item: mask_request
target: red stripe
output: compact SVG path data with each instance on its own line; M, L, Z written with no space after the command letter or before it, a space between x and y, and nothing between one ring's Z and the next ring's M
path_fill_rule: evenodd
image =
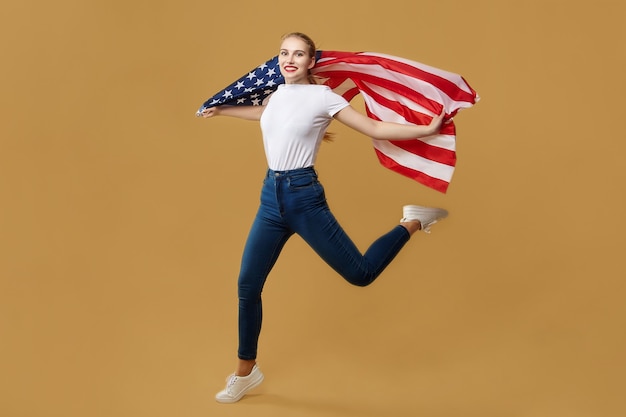
M456 163L456 156L455 152L432 146L420 140L413 141L391 141L389 142L412 154L417 155L432 161L454 167Z
M333 74L333 77L328 78L324 83L324 85L326 85L332 89L334 90L334 89L338 87L348 79L348 77L344 77L340 76L337 74ZM317 73L316 76L318 76Z
M347 101L351 101L354 97L360 93L360 90L356 87L353 88L347 91L343 94L343 96Z
M420 183L443 193L446 193L449 183L443 180L431 177L422 172L414 170L398 164L398 163L375 148L376 153L381 164L385 167L391 170L414 180Z
M351 64L359 64L378 65L383 68L422 80L435 86L455 101L462 101L471 103L475 103L476 92L467 84L463 78L459 76L459 80L463 81L472 93L469 93L461 89L453 82L448 79L402 62L395 61L390 58L364 55L357 54L343 53L338 54L333 51L323 51L322 58L329 57L333 57L337 59L322 62L318 64L320 68L337 62L338 61Z

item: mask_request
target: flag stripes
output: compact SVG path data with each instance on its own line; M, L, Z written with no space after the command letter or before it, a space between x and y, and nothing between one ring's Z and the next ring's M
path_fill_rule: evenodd
M353 53L330 51L322 51L312 72L332 88L343 84L349 78L362 95L368 116L374 119L404 124L426 125L444 108L446 121L439 134L414 140L392 141L372 140L379 161L383 166L441 192L446 192L456 165L456 129L451 118L461 109L470 107L479 99L476 93L459 75L393 56L373 53ZM349 100L354 96L354 90L348 90L342 95Z

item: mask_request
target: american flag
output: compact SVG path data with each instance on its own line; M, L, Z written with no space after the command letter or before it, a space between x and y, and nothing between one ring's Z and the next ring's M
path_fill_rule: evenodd
M391 141L372 140L377 157L383 166L443 193L447 191L456 163L456 129L452 119L460 109L472 107L480 98L463 78L459 75L399 57L369 52L317 51L317 62L311 73L322 83L329 86L333 91L350 101L360 93L364 101L366 113L370 118L404 124L428 125L431 119L445 108L447 122L438 134L414 140ZM198 111L198 116L204 109L220 105L261 105L264 99L285 82L278 67L278 57L274 57L251 71L207 100Z

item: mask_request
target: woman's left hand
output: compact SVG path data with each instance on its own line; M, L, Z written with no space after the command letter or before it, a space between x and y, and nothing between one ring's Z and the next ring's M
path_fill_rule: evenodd
M445 108L442 108L442 110L440 114L434 117L431 121L428 128L432 130L432 134L436 134L440 131L444 116L445 116Z

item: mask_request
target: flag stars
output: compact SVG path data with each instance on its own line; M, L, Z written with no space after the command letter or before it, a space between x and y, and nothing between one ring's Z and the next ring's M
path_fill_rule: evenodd
M246 77L247 78L250 80L257 77L256 76L255 71L253 71L249 73Z
M257 79L257 81L255 83L256 86L260 86L260 85L264 84L264 80L262 77L261 79Z
M276 85L275 81L270 79L267 83L266 86L268 87L272 87Z
M271 76L276 74L275 68L270 68L266 74L268 77L272 77Z
M252 100L253 105L255 106L259 106L261 101L261 100L257 98L257 99Z
M225 90L224 94L223 95L224 99L232 98L232 90Z
M245 83L243 81L239 81L239 83L238 81L235 87L236 88L239 90L245 87Z

